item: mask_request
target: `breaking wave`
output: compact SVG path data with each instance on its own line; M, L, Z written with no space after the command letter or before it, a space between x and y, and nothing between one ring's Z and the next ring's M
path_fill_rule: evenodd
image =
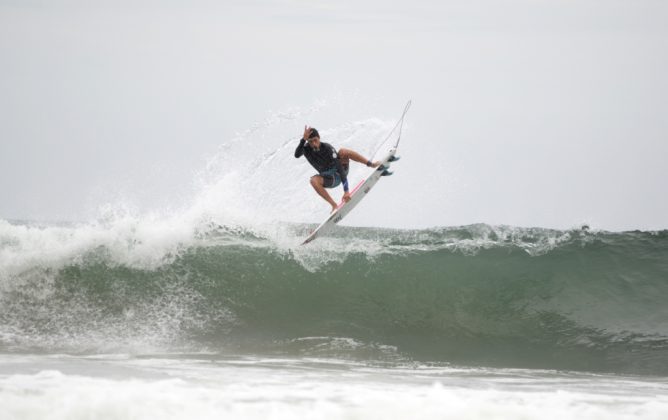
M312 225L280 224L253 230L202 221L195 230L127 220L108 225L38 225L0 221L0 347L1 351L92 352L133 352L210 351L214 352L292 354L394 361L418 361L483 366L544 368L668 375L668 231L608 233L584 228L565 230L482 225L415 230L340 227L333 236L303 247L296 246Z

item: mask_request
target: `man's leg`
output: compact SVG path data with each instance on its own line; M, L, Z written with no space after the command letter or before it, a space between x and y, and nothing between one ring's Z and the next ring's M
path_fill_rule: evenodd
M319 175L315 175L311 177L310 182L313 187L319 195L329 203L332 207L332 211L336 210L338 204L334 201L326 190L324 186L324 178Z
M338 153L339 157L341 161L342 165L349 165L349 160L352 160L361 163L365 165L367 164L368 160L358 153L350 149L341 148ZM372 163L372 167L378 167L381 163L378 161Z

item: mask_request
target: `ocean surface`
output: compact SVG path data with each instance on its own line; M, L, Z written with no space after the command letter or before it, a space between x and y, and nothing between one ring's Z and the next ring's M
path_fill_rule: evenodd
M569 230L478 225L411 230L343 227L305 247L297 245L314 225L279 223L253 226L225 225L202 216L196 223L130 217L75 224L0 221L0 419L71 419L344 418L587 419L668 419L668 231L605 232L584 226Z

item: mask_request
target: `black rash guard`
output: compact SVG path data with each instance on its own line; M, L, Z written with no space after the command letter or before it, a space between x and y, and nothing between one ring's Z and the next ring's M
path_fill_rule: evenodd
M306 140L302 138L295 151L295 158L298 158L304 155L309 163L320 173L332 169L336 169L341 179L344 191L348 192L348 185L346 173L338 157L338 154L334 147L327 143L321 142L319 150L313 149L310 145L306 144Z

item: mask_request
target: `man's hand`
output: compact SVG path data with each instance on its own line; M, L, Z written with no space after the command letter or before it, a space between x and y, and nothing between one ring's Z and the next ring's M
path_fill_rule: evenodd
M307 141L312 131L312 128L307 125L305 125L303 137L301 137Z
M350 201L351 197L351 194L348 192L344 192L344 194L342 198L343 201L346 202Z

